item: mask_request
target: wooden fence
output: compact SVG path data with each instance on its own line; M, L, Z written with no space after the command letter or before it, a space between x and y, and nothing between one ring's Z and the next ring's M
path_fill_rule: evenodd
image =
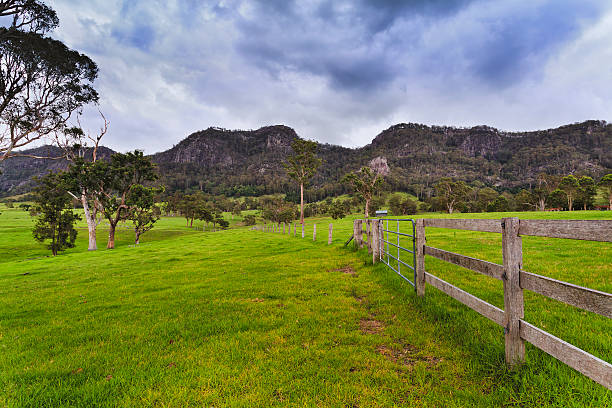
M606 387L612 390L612 365L560 339L524 320L523 290L528 290L612 319L612 294L571 284L522 270L523 256L521 236L534 236L612 242L612 221L554 220L520 220L516 218L506 218L499 220L457 219L415 219L415 242L416 246L415 285L417 296L424 296L427 283L433 286L491 320L504 328L506 362L511 368L525 360L525 340L538 348ZM502 233L503 265L493 263L432 247L426 245L426 227ZM503 310L433 275L425 270L425 256L430 256L472 270L503 282L504 306ZM374 262L381 258L382 220L355 220L354 227L355 243L360 246L364 242L363 233L367 235ZM373 225L365 231L362 224Z

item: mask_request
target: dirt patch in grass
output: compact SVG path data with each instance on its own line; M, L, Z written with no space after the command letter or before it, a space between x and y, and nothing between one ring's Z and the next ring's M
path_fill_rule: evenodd
M381 332L384 328L383 323L371 318L366 319L361 319L359 323L360 330L365 334L376 334Z
M334 272L342 272L342 273L354 276L357 276L357 274L355 270L349 265L346 265L345 267L337 269L334 269Z
M419 355L419 349L407 343L400 348L391 348L385 345L382 345L377 348L377 352L385 357L389 360L395 363L407 366L413 366L419 362L426 362L428 368L434 367L443 360L441 358L433 356Z

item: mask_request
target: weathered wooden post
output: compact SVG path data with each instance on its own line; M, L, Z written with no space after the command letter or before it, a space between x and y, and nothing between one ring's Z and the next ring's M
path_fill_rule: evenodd
M316 224L317 223L313 224L313 241L316 241Z
M370 246L372 250L372 256L373 264L377 263L379 259L379 230L378 226L380 221L378 220L373 220L370 231L371 231L371 244Z
M425 295L425 287L426 283L425 278L425 253L424 249L426 242L424 219L417 219L415 222L415 238L416 256L415 275L416 273L415 286L417 295L421 297Z
M524 340L520 338L520 320L524 318L524 305L523 292L520 286L519 276L522 265L522 240L519 234L519 218L502 218L502 233L503 263L504 273L503 277L504 299L504 312L505 356L506 362L511 368L524 362L525 350Z
M372 233L373 229L372 228L373 220L369 219L367 220L366 221L366 233L367 241L368 253L372 254L373 250L373 242Z
M301 232L301 236L303 239L305 235L304 234L304 225L302 222L301 226L302 230Z
M362 237L363 233L362 226L362 220L360 219L356 219L358 220L354 220L354 229L353 233L354 237L354 242L358 249L362 247Z
M331 245L332 243L333 225L332 223L329 224L328 241L328 245Z

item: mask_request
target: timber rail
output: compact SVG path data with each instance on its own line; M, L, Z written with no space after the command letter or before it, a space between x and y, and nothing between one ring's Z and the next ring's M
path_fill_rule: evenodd
M398 233L389 229L387 221L411 221L413 229L414 251L403 248L414 261L413 266L415 291L418 296L424 296L427 284L435 287L504 328L506 364L512 367L524 362L526 341L607 388L612 390L612 365L601 359L560 339L524 320L524 308L523 291L527 290L612 319L612 294L564 282L523 270L522 236L534 236L605 242L612 242L612 220L520 220L516 218L504 218L500 220L470 219L431 219L397 220L376 219L372 220L354 220L354 233L356 243L364 243L363 234L367 234L369 247L373 256L373 262L382 261L390 254L383 245L389 242L388 233ZM481 260L426 245L425 227L488 232L502 234L503 265ZM504 302L503 310L441 279L425 269L425 256L430 256L482 274L503 282ZM364 232L363 223L370 227ZM401 258L399 253L393 259Z

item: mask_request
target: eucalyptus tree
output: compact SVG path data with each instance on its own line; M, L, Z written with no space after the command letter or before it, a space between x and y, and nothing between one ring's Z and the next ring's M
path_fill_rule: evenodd
M289 176L299 184L300 188L300 223L303 224L304 220L304 187L314 175L322 161L316 156L317 144L313 141L299 139L295 139L291 144L294 154L288 157L286 162L283 164Z
M365 166L358 171L352 172L345 175L342 180L351 186L356 192L362 196L365 201L365 209L364 214L366 219L369 218L369 213L370 203L374 195L377 193L381 186L384 178L377 172L369 167Z
M144 185L156 181L158 178L154 165L149 158L145 157L141 151L135 151L124 154L120 153L116 153L111 156L110 162L96 162L103 163L103 171L101 175L101 180L104 186L100 199L103 213L109 224L109 233L107 249L114 249L115 245L115 230L119 222L127 219L129 215L130 207L128 200L130 192L139 185Z
M10 19L10 23L0 27L0 161L20 154L16 150L66 128L67 121L86 104L98 102L98 95L92 85L98 74L98 67L89 57L69 48L61 42L45 35L59 24L56 13L40 1L32 0L0 0L0 18Z
M104 123L99 133L93 136L89 133L85 133L80 126L63 130L65 136L63 146L66 157L71 163L65 175L69 186L68 194L80 202L84 210L84 214L88 229L88 250L97 250L97 227L103 218L101 197L105 187L104 181L108 170L107 164L103 162L98 162L98 153L100 141L107 131L109 123L101 112Z
M437 195L443 202L449 214L452 214L455 209L456 205L466 199L471 189L464 181L455 181L449 177L442 177L434 187Z
M573 175L569 175L562 178L559 187L562 191L564 191L567 197L568 208L569 212L573 210L573 202L576 196L580 189L580 185L578 179Z
M609 210L612 211L612 173L604 175L598 184L598 187L603 188L607 196L609 204Z

